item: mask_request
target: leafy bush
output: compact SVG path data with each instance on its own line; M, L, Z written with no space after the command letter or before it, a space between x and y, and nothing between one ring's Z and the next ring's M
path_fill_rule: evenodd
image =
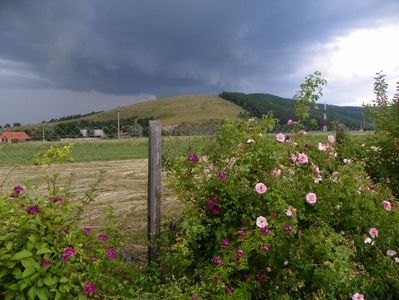
M384 182L388 184L397 198L399 198L399 82L397 88L397 92L392 101L388 101L387 92L388 85L385 81L385 75L379 72L375 78L374 90L377 97L373 101L372 105L367 107L368 114L375 122L375 133L369 142L370 146L367 154L365 158L368 173L370 174L375 181Z
M185 204L185 213L170 237L161 261L164 280L178 282L180 298L239 299L350 299L362 299L362 294L368 299L394 299L399 295L398 258L399 219L398 204L388 189L383 184L373 184L368 177L361 160L352 160L338 155L333 136L319 143L309 144L301 131L288 136L279 133L275 138L264 134L271 130L276 121L269 116L260 121L255 120L228 122L222 127L207 151L201 155L191 152L185 157L176 157L169 170L172 184Z
M98 178L90 185L84 195L78 198L72 194L67 186L61 187L57 184L58 177L47 175L49 182L49 190L45 193L39 192L32 186L17 186L9 193L5 193L0 196L0 271L0 297L7 299L83 299L87 297L100 297L116 295L134 295L135 291L129 288L129 284L132 280L136 280L133 267L128 268L123 264L120 250L123 241L117 227L111 223L103 230L96 233L89 228L80 226L82 212L87 205L93 201L96 195L96 186L101 181L103 173L100 173ZM56 161L63 162L67 160L72 146L67 145L61 148L52 147L45 153L36 156L33 161L40 168Z

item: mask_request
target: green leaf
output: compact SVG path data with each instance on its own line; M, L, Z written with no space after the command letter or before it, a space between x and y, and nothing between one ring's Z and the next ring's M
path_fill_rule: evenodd
M24 267L25 268L34 267L36 262L35 261L32 257L30 257L28 258L22 259L21 262Z
M52 287L55 283L56 285L57 279L52 277L51 275L47 275L43 280L44 284L50 287L51 285Z
M70 280L66 277L62 277L60 280L61 283L65 283L69 281Z
M38 289L37 290L37 296L38 296L40 300L47 300L48 298L48 292L46 288L40 288Z
M10 254L5 254L1 256L0 257L0 261L3 261L8 259L12 257Z
M24 270L22 274L22 278L28 277L30 275L36 272L36 270L34 266L30 266Z
M50 249L46 248L41 248L35 253L38 255L40 255L46 253L51 253L52 251Z
M34 286L29 289L28 294L29 299L33 299L35 298L37 294L37 290L35 286Z
M43 287L44 283L42 278L41 278L37 281L37 285L39 288Z
M12 259L15 260L20 260L25 258L30 257L32 256L32 252L28 250L25 249L15 254Z
M22 277L22 271L18 268L14 268L16 269L13 269L11 273L12 273L15 279L21 279Z
M33 243L31 244L35 244L37 240L37 237L33 234L29 237L29 241L30 241Z
M11 241L9 241L6 246L6 248L9 252L11 250L13 246L13 242Z
M8 272L9 271L5 269L1 269L0 272L0 278L4 277Z
M10 300L15 299L15 292L7 292L7 293L4 299L6 300Z

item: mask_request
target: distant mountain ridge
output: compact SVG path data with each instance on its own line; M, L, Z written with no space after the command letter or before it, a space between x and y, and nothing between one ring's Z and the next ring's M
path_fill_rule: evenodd
M294 108L296 100L281 97L270 94L256 93L248 94L237 92L221 92L219 96L240 106L244 109L249 112L251 116L260 117L265 114L270 113L280 121L280 124L286 124L287 120L294 118ZM364 117L362 107L348 106L339 106L327 104L327 114L329 122L335 121L343 124L350 129L368 128L372 125L369 119ZM323 123L323 116L324 104L316 104L316 109L311 110L310 117L316 119L318 126L311 129L320 129Z
M119 108L120 124L120 130L134 136L140 132L144 132L150 120L160 120L165 134L180 135L195 135L212 134L223 120L242 118L248 118L252 116L260 117L264 114L271 113L279 120L279 124L275 127L274 131L281 131L288 130L286 123L288 119L294 119L294 110L295 100L285 98L269 94L248 94L232 92L224 92L219 95L183 96L165 98L137 103ZM39 124L34 124L22 126L16 126L0 129L0 133L5 130L25 131L33 139L42 139L42 135L46 132L46 140L55 139L59 137L75 137L79 135L81 129L92 131L96 129L102 129L107 135L116 136L118 112L118 107L108 111L63 117ZM327 105L328 119L345 124L348 128L356 130L361 128L363 119L362 107ZM323 105L317 104L318 109L312 113L311 117L317 119L318 127L313 127L307 124L306 130L320 130L323 123ZM371 124L366 118L366 128ZM140 126L143 130L138 130Z

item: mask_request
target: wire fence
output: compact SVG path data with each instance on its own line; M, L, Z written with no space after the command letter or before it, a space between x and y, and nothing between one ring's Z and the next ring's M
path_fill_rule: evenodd
M3 140L0 144L0 181L6 178L3 191L11 190L13 186L20 185L26 187L31 186L37 188L39 192L45 194L47 186L46 179L40 167L34 165L31 159L35 154L45 152L54 145L74 144L71 163L61 165L57 163L45 169L47 174L56 174L62 187L69 183L70 174L74 174L69 188L76 194L83 193L87 187L94 179L99 169L105 170L104 181L100 184L97 198L84 217L83 224L95 228L104 222L105 211L112 207L116 219L123 224L123 230L128 238L126 253L126 260L146 263L147 244L146 227L147 217L148 139L148 126L135 126L135 130L129 127L108 126L101 128L87 128L43 125L39 127L14 130L3 130L0 134ZM219 124L213 123L208 123L201 126L186 125L164 126L162 130L162 157L164 165L180 155L186 155L192 152L200 152L217 130ZM164 182L161 188L162 201L161 205L162 223L168 224L178 217L180 207L175 194ZM29 137L23 140L19 134L15 136L5 132L24 132ZM9 173L17 164L18 168Z
M137 123L131 125L122 123L120 126L110 125L100 127L95 123L88 126L77 126L73 123L43 124L37 126L8 128L0 128L0 166L21 163L27 163L34 154L43 152L53 145L61 145L65 143L74 143L74 148L71 159L75 162L106 161L136 159L146 159L148 154L147 142L149 130L148 122L141 125ZM193 147L198 147L201 139L214 135L220 125L220 121L211 121L194 124L186 123L171 125L163 125L162 132L164 153L171 155L188 151Z

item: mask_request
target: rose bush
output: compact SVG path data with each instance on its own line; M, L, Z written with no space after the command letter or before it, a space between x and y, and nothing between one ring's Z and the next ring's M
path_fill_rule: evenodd
M123 240L116 226L111 222L100 232L95 232L91 228L80 226L82 212L86 206L94 200L96 187L103 177L101 172L98 177L88 189L82 198L72 194L67 186L60 187L56 182L57 176L46 176L49 180L49 190L45 193L38 193L33 186L17 186L11 191L0 194L0 298L9 299L85 299L86 297L101 298L114 295L134 295L135 291L130 288L130 283L136 279L133 266L128 268L123 262L120 250ZM33 159L36 166L40 168L54 162L62 162L68 159L71 146L52 147L45 153L38 155Z
M294 132L289 136L279 134L274 137L266 135L276 122L272 117L266 117L262 120L229 122L223 125L206 152L201 154L190 153L186 156L177 157L168 165L172 184L185 204L183 216L169 238L169 242L163 249L161 264L164 280L173 280L179 288L175 293L188 299L222 299L229 297L236 299L351 299L393 299L399 295L398 259L396 255L399 245L399 221L398 204L387 187L381 184L373 184L367 175L362 161L342 157L345 151L338 155L334 137L326 137L316 143L308 143L305 136Z
M374 88L375 98L372 102L372 105L366 106L366 111L375 123L374 128L375 132L369 140L368 147L366 155L360 156L364 158L368 172L376 182L384 182L390 187L397 198L399 198L399 81L397 84L396 93L390 102L388 99L387 92L388 85L385 81L385 75L379 72L375 78Z

